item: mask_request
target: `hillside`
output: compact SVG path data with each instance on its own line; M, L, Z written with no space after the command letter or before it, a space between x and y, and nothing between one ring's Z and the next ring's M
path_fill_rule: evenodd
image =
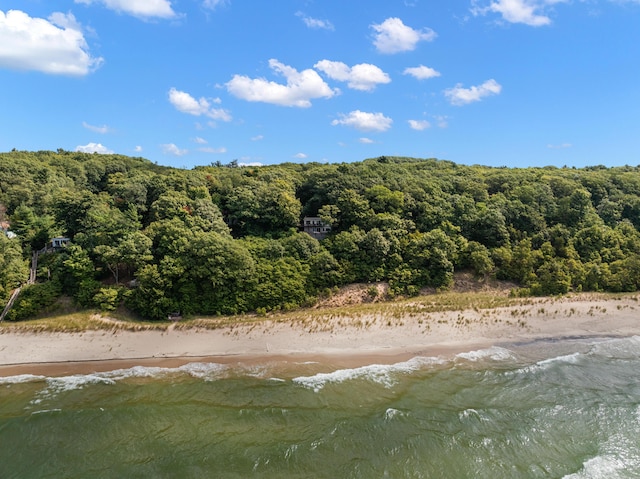
M162 320L175 311L187 316L269 311L311 305L347 284L364 283L370 297L413 296L425 288L445 290L453 286L454 273L465 271L482 280L508 281L520 295L562 294L571 291L637 291L640 285L640 176L637 167L543 168L517 169L459 165L443 160L383 157L342 164L285 164L259 167L239 167L236 162L182 170L158 166L142 158L61 151L0 153L0 223L17 237L0 234L0 304L13 288L26 281L31 253L42 249L54 237L69 238L68 246L39 255L37 284L26 287L7 319L29 318L65 294L81 306L112 310L122 303L143 317ZM317 238L300 230L304 217L313 217L328 231ZM385 290L372 291L371 284L387 283Z

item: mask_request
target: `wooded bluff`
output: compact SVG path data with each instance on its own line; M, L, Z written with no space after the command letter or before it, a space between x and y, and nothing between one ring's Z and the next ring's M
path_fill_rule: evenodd
M39 255L37 283L25 287L6 319L23 320L51 307L60 296L71 296L78 305L111 310L122 304L146 319L164 319L174 311L189 316L271 311L309 305L319 296L347 283L388 281L390 295L416 295L425 286L448 289L456 270L472 271L480 277L513 281L519 285L518 294L548 295L579 291L637 291L640 286L640 173L639 167L535 168L501 168L461 165L442 160L384 157L343 164L291 163L261 167L216 164L187 170L159 166L142 158L62 151L0 152L0 306L6 302L12 289L26 282L32 255L58 236L71 240L66 246ZM321 241L300 230L306 216L318 217L332 230Z

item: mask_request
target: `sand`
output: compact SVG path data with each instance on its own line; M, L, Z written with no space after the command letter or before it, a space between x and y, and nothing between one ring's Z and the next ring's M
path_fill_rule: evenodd
M92 330L79 333L21 333L5 330L0 336L0 376L23 374L63 375L95 372L139 365L151 365L173 367L192 361L251 362L280 359L330 358L333 364L351 366L380 362L391 363L417 355L432 356L473 350L502 344L548 338L593 337L620 337L640 335L640 305L636 297L600 297L589 295L576 295L563 298L544 298L528 301L519 306L486 310L472 310L432 313L408 313L399 317L368 315L352 318L338 317L310 323L265 321L248 325L240 324L219 329L184 329L173 327L163 331Z

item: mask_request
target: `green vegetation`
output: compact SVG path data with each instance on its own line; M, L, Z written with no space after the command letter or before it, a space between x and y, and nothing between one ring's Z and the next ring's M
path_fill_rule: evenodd
M469 270L482 278L494 277L519 284L518 295L553 295L576 291L634 292L640 290L640 171L637 167L543 168L515 169L457 165L447 161L384 157L346 164L286 164L258 167L238 167L236 163L184 170L161 167L141 158L60 151L0 153L0 222L8 222L17 239L0 234L0 305L7 301L11 290L26 280L32 251L41 250L52 236L66 236L72 240L66 248L39 255L38 283L25 289L7 319L16 320L31 317L51 306L59 296L71 297L81 307L111 311L123 304L140 317L158 320L177 310L184 316L221 315L288 310L310 304L336 287L354 282L388 281L390 296L415 296L424 286L446 291L452 284L454 271ZM319 216L333 231L321 242L298 230L303 216Z

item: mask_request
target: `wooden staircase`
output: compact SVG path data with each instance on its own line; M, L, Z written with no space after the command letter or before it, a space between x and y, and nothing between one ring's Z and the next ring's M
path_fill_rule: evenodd
M8 302L5 306L3 310L0 314L0 322L2 322L15 302L21 291L21 287L17 287L12 293ZM32 261L30 271L30 275L27 284L35 284L37 275L37 264L40 251L34 251L32 257Z

